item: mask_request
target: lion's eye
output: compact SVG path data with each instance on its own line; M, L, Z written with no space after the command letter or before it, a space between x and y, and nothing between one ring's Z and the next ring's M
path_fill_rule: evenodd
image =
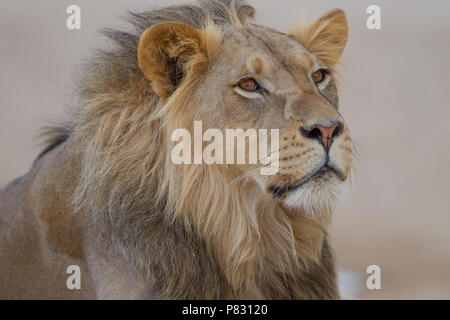
M251 78L247 79L244 79L239 82L238 85L240 88L246 91L255 91L259 89L259 85L256 81L255 79Z
M318 84L322 82L325 78L326 74L326 70L325 70L321 69L323 70L318 70L312 73L311 77L314 82L314 83Z

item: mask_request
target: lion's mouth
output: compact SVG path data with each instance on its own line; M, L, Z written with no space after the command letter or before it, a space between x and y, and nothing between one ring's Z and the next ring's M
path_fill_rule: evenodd
M280 197L285 194L294 191L313 178L320 176L327 173L328 172L335 174L339 176L335 169L327 165L325 165L314 171L310 174L306 176L296 184L295 185L275 186L269 186L268 190L275 196L273 197Z

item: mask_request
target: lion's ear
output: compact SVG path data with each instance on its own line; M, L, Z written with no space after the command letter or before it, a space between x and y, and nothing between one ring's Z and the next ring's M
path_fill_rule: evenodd
M141 36L138 48L138 59L139 65L145 76L152 81L152 87L156 94L163 98L168 98L172 93L189 72L189 63L193 60L200 62L206 63L208 59L207 45L205 43L206 39L204 32L186 24L175 22L164 22L155 25L147 29Z
M310 25L302 26L298 26L291 32L291 36L301 43L310 51L314 54L326 64L331 67L338 63L341 56L346 45L348 37L348 25L345 13L342 10L336 9L320 18Z

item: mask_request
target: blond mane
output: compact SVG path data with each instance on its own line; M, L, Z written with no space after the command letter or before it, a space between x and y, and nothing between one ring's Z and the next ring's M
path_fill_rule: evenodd
M97 52L85 67L79 82L80 106L62 134L54 134L52 146L63 140L70 141L81 158L81 174L74 200L77 211L87 214L98 224L109 229L119 252L131 260L137 271L143 274L165 298L236 298L243 297L266 298L293 298L338 297L336 288L324 285L334 281L335 275L331 265L332 255L326 239L325 227L329 219L329 212L314 218L300 212L293 214L285 211L267 195L262 194L251 179L240 179L233 184L238 174L223 166L187 165L176 166L170 160L169 134L175 128L187 128L193 119L189 112L190 94L198 77L195 73L184 81L167 103L162 103L139 67L137 51L141 34L152 25L166 21L181 22L209 32L215 43L210 49L210 59L214 59L214 51L220 49L220 36L214 30L215 25L232 24L247 25L254 14L254 9L242 1L202 1L195 5L179 5L142 13L131 13L129 18L134 30L126 32L108 29L102 32L117 44L114 50ZM191 61L190 69L201 73L204 68L204 60Z

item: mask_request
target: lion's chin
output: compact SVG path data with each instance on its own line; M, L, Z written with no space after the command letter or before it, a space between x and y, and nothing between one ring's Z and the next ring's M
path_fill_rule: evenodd
M333 172L324 172L315 175L293 190L288 192L284 198L282 204L286 209L291 210L302 209L307 213L313 215L318 215L331 212L340 196L341 195L344 184Z

